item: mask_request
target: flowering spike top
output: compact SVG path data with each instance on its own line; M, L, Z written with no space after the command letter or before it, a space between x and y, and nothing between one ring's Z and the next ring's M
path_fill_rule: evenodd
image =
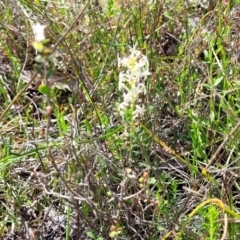
M33 29L35 37L35 41L40 42L45 40L45 35L44 30L46 26L39 24L41 23L36 23L33 27Z
M139 50L136 50L136 46L132 47L130 47L130 50L129 50L131 54L127 57L121 58L118 59L118 66L119 68L122 66L126 68L127 68L127 72L131 74L142 74L142 75L138 77L142 77L144 73L146 75L145 78L149 75L150 75L149 70L149 62L146 56L142 54Z
M118 107L120 114L123 119L127 109L132 109L132 118L133 120L144 115L145 108L137 103L141 94L146 94L145 81L150 74L149 69L149 63L148 58L144 55L135 47L130 47L130 55L122 58L118 58L118 67L121 68L121 66L124 70L120 72L119 76L119 80L118 89L123 92L123 101Z

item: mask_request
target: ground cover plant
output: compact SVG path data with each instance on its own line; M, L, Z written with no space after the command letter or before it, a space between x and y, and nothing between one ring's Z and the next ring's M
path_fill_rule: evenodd
M139 0L119 1L109 0L57 1L1 0L0 5L0 198L0 239L145 239L194 239L240 239L239 188L239 145L240 127L239 41L240 1L220 1L166 0L144 1Z

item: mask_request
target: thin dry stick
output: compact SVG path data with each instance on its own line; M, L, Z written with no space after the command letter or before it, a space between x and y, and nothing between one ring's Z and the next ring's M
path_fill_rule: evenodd
M73 27L74 25L83 14L83 13L87 6L90 0L88 0L81 11L73 21L66 31L58 41L55 45L52 50L54 52L58 46L64 39L66 36L70 31Z
M36 72L26 86L16 95L12 101L4 111L1 115L0 118L0 122L2 119L9 110L11 107L16 101L20 96L21 95L25 92L28 87L29 87L36 77L38 73ZM72 23L66 31L54 46L52 50L52 53L56 50L58 46L63 40L73 27L74 25L80 17L81 17L89 2L89 0L88 0L86 4L84 6L82 10L73 21Z
M218 155L220 152L228 142L230 139L239 128L240 126L240 119L239 122L237 124L226 137L222 143L218 148L209 161L208 165L206 166L206 170L207 169L212 165L216 163L217 161L216 159ZM198 186L202 179L203 175L200 175L200 176L195 186ZM225 234L226 229L225 228L227 227L226 220L225 218L225 225L224 232ZM190 194L188 198L190 199L193 194L191 191ZM181 210L178 214L179 215L181 214ZM224 239L224 235L223 235L222 239Z
M57 42L52 49L52 53L56 50L59 44L63 41L66 36L71 30L74 26L75 24L78 20L83 14L90 0L88 0L81 11L80 12L65 32L60 38ZM51 107L51 103L49 95L47 97L48 106L50 111L48 111L48 115L46 133L46 140L48 146L48 134L50 126L51 120L51 111L52 111ZM51 151L49 147L49 153L51 156ZM48 86L48 82L46 77L46 83Z
M36 72L31 79L23 89L16 95L12 101L4 111L1 115L0 118L0 122L2 119L9 110L11 107L16 101L20 96L21 95L25 92L28 87L29 87L36 77L38 73Z
M224 226L223 231L224 229L223 234L221 240L226 240L227 238L228 223L228 217L226 213L224 213Z
M46 131L46 140L48 147L48 151L49 157L51 161L53 166L61 179L63 183L70 193L72 193L74 197L75 196L81 197L81 196L71 189L68 185L66 181L59 170L59 169L55 161L55 159L52 153L51 147L48 144L48 134L50 126L51 120L51 110L48 114L47 128ZM58 41L55 45L52 50L52 52L54 52L59 44L63 41L66 36L70 31L79 18L81 17L89 2L89 0L88 0L81 11L73 21L69 27L66 31ZM48 105L51 109L50 105L51 105L50 97L48 94L47 97ZM90 202L88 202L91 206L94 205ZM86 202L89 200L87 199L83 198ZM47 78L46 81L47 83Z
M54 46L52 50L53 53L57 48L59 44L63 41L66 36L71 30L74 26L74 25L83 14L89 2L89 0L88 0L81 11L80 12L65 32L57 42ZM48 134L50 126L51 118L51 111L52 110L48 113L48 117L46 133L46 140L48 146ZM48 95L47 98L48 106L50 107L49 109L51 109L51 107L50 106L51 103L50 98ZM48 82L46 78L46 83L48 83Z
M226 137L224 140L213 155L209 161L209 162L206 167L207 170L211 165L212 165L216 163L217 161L216 159L218 155L220 152L228 142L230 139L239 128L240 126L240 119L239 122L237 124Z

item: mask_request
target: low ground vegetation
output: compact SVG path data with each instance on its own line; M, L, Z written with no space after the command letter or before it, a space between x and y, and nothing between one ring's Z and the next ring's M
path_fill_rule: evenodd
M0 187L0 239L67 239L103 239L183 239L236 240L240 238L239 212L240 124L239 35L240 9L238 1L177 1L167 0L145 1L138 0L124 1L89 1L54 1L2 0L0 15Z

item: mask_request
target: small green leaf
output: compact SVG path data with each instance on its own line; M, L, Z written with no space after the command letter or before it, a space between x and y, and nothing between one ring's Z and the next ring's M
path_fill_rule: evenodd
M224 76L222 76L218 78L214 81L214 85L215 87L219 85L222 80L223 80Z
M87 236L93 239L97 238L96 237L92 231L88 231L87 234Z
M156 179L152 177L153 178L149 178L148 182L151 186L152 185L156 184Z
M41 84L38 88L39 92L43 94L50 95L50 89L47 85L43 84Z
M38 41L34 41L33 44L33 46L37 51L42 52L44 47L42 42Z
M111 238L115 238L118 234L116 231L112 231L109 235Z
M161 231L165 229L163 226L159 225L157 227L158 231Z

